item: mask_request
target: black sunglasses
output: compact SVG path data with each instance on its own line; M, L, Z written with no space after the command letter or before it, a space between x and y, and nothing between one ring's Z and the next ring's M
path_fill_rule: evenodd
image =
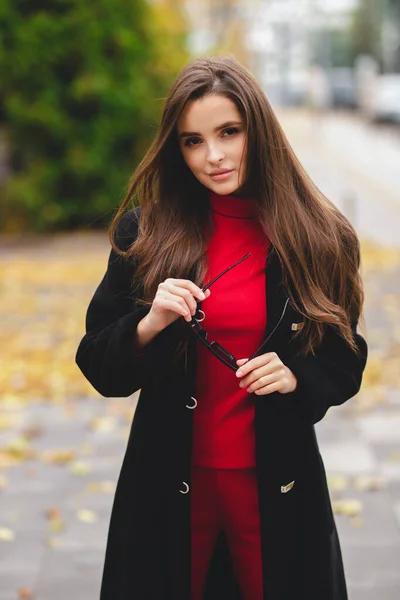
M208 333L202 328L200 324L205 318L205 313L197 307L196 312L189 323L195 333L203 344L210 351L221 361L230 368L235 371L239 368L236 362L236 358L216 341L208 342ZM226 269L209 282L203 289L204 293L216 281L223 275L251 255L250 252L238 261Z
M188 323L203 345L222 362L231 369L236 372L239 368L236 358L228 351L216 341L208 342L208 334L205 329L202 328L200 324L205 318L205 313L197 307L195 315L192 318ZM223 275L251 255L250 252L238 261L223 271L208 283L202 290L205 292L216 281ZM270 334L260 347L249 359L250 360L255 357L270 338L277 328L281 321L285 313L290 298L288 297L286 300L282 314L278 322ZM201 317L200 312L203 316Z

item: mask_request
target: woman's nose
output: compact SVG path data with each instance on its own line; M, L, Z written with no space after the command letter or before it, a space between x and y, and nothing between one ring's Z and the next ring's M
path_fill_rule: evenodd
M208 161L211 163L217 163L221 161L224 157L224 154L221 149L220 149L216 146L210 146L208 150Z

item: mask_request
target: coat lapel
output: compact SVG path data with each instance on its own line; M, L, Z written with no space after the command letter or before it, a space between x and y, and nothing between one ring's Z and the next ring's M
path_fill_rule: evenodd
M269 250L266 261L265 274L267 313L266 338L270 335L277 325L281 316L287 299L289 295L283 284L282 277L282 270L278 254L274 246L270 244Z

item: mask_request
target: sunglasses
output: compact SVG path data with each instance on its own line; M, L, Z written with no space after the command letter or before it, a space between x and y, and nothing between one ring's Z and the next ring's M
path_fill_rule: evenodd
M196 312L189 323L188 323L202 344L215 356L224 364L234 371L236 372L239 368L237 364L237 359L232 354L216 341L208 341L208 332L199 324L205 319L205 312L197 307ZM249 257L252 254L249 252L239 260L223 271L208 283L202 290L205 291L222 276L234 267ZM276 326L261 346L252 356L249 360L253 359L273 334L283 318L288 303L291 298L287 298L283 312Z

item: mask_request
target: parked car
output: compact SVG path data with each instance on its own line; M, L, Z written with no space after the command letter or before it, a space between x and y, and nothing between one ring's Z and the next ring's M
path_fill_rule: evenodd
M374 122L390 122L400 124L400 74L393 73L395 74L384 74L378 78L376 84L371 101L369 113L370 113L370 119Z
M331 91L332 105L335 108L348 108L353 109L357 108L357 92L355 79L353 69L346 67L337 67L329 69L328 73Z

